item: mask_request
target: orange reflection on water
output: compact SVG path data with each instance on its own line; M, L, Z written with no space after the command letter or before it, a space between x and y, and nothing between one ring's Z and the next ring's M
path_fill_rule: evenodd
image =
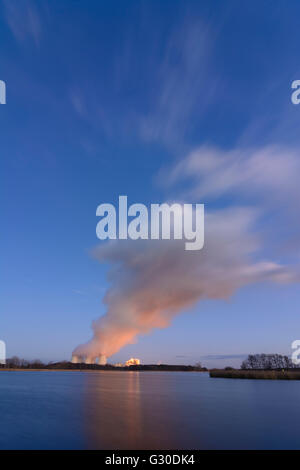
M88 401L87 406L88 413L86 414L89 445L90 448L104 448L108 449L135 448L141 437L141 408L140 385L140 377L139 372L131 371L126 373L110 372L87 374L87 386L85 399Z
M173 411L172 400L167 390L163 390L160 374L156 375L135 371L125 372L113 371L86 373L85 388L85 432L87 440L87 448L98 449L133 449L170 448L173 434L170 424L170 405Z

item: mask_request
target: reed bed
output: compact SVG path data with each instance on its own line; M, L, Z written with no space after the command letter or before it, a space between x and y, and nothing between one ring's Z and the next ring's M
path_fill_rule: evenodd
M244 379L256 379L279 380L300 380L300 370L210 370L210 377L215 378L221 378Z

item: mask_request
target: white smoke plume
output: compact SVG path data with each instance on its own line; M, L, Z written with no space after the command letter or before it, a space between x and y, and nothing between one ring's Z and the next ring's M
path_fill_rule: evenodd
M297 281L298 276L279 264L265 260L255 261L259 254L260 246L260 239L254 232L258 214L255 210L244 208L230 208L205 215L205 239L204 248L199 251L184 251L184 241L155 240L121 241L112 241L95 249L94 256L101 262L110 263L109 279L111 286L106 293L104 301L107 306L107 313L92 324L94 336L88 343L78 346L72 354L95 357L101 354L109 357L126 345L135 342L138 335L148 333L154 328L164 328L168 326L175 315L192 306L202 299L226 299L238 289L248 284L267 280L282 283Z

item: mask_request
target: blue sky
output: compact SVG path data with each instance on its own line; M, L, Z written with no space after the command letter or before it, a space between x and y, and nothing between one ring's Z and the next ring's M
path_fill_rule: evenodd
M245 149L278 146L296 165L299 142L300 108L291 104L291 81L300 78L298 55L300 36L298 21L300 6L298 1L167 1L77 1L57 0L45 1L4 0L0 10L1 78L7 85L7 104L0 107L1 151L2 266L1 275L2 296L0 338L6 341L8 355L55 360L69 358L73 347L91 337L91 322L106 311L102 299L108 286L106 275L108 267L93 259L89 251L99 242L96 237L96 207L103 202L117 203L118 194L126 194L131 202L162 202L170 196L188 194L196 185L189 175L170 189L161 175L168 175L196 149L206 145L220 150L226 157L233 148L249 158ZM203 362L208 365L240 364L240 355L252 352L290 353L290 343L299 336L299 284L293 283L283 285L262 282L240 288L229 300L205 300L177 317L169 328L155 331L123 349L111 358L117 362L134 355L146 362L193 363L204 356ZM291 218L275 218L277 211L268 210L259 224L268 235L260 256L264 259L271 254L273 262L299 264L299 247L290 252L270 248L298 235L296 191L287 193L288 177L277 186L283 194L281 212L291 209ZM269 207L264 198L253 198L251 191L246 194L238 187L211 199L205 192L201 201L209 211L245 198L257 207ZM262 192L274 191L264 179ZM218 359L221 354L238 358Z

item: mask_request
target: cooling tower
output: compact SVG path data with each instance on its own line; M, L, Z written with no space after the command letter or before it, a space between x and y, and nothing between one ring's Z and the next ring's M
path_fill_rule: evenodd
M80 361L79 362L79 357L77 355L73 355L72 358L71 362L75 364L79 363Z
M98 359L98 364L101 365L106 365L107 361L106 356L104 355L100 355Z
M94 357L90 357L88 355L85 359L85 364L94 364L96 361Z

